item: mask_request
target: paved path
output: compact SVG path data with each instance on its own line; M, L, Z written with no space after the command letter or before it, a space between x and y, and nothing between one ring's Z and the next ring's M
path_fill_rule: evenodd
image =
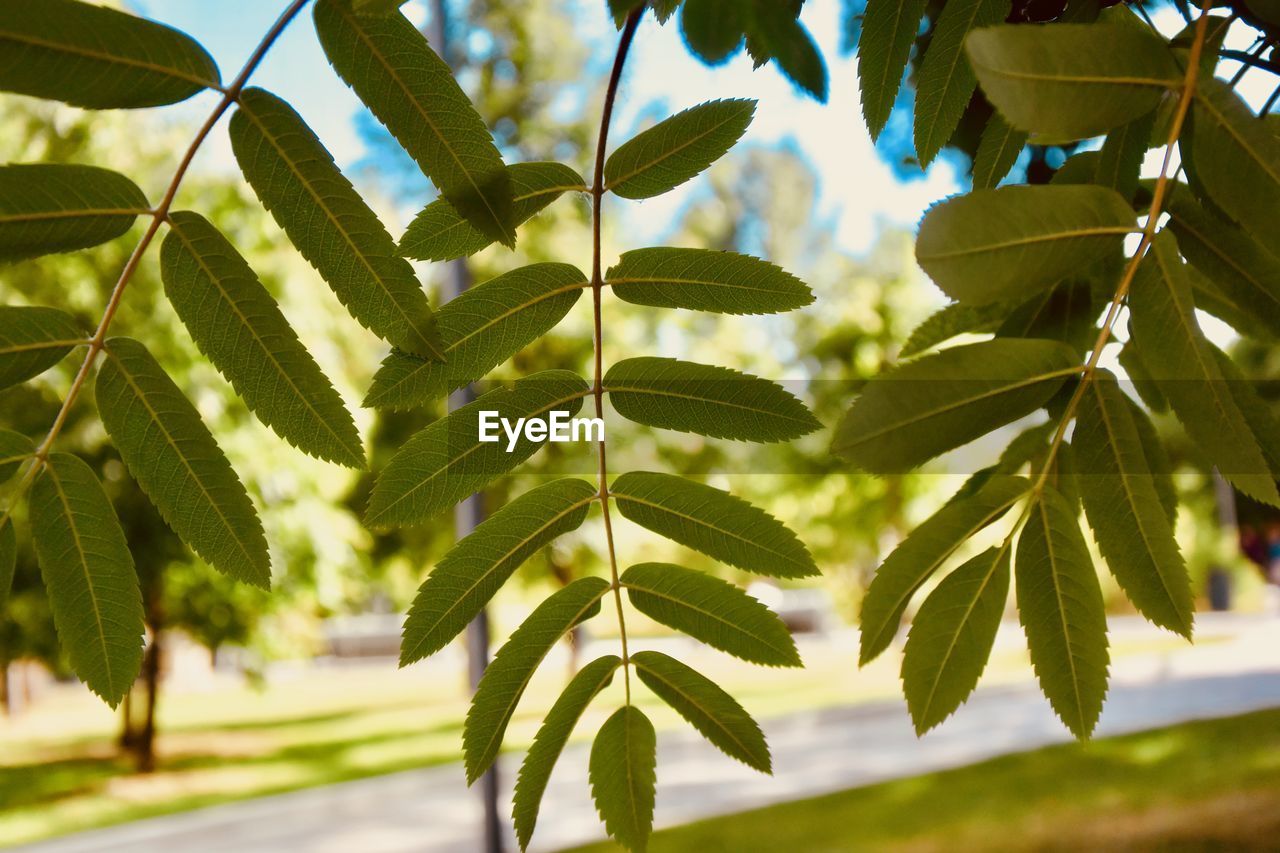
M723 756L691 733L671 732L660 735L658 824L667 825L975 762L993 756L1070 739L1033 685L980 690L954 717L923 739L916 740L901 700L787 716L764 724L775 759L775 775L765 778ZM449 765L215 807L72 836L19 849L33 853L324 853L457 853L474 850L479 809L476 796L465 788L460 766ZM1126 660L1117 665L1098 734L1113 735L1194 719L1237 714L1280 705L1280 626L1272 625L1236 642L1197 647L1179 653ZM600 837L600 830L586 784L586 745L576 745L563 756L545 798L533 849L546 852ZM519 756L503 758L503 779L510 784Z

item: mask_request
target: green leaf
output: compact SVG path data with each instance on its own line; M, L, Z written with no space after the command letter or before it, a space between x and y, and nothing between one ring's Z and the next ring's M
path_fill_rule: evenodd
M1129 295L1132 332L1154 381L1158 384L1190 437L1232 483L1251 497L1273 504L1280 504L1280 495L1258 444L1234 400L1195 317L1190 284L1173 235L1163 230L1140 266Z
M553 410L575 416L589 390L586 382L571 371L553 370L537 373L517 381L513 387L494 390L423 429L401 447L377 479L370 497L366 520L373 527L382 528L418 524L443 511L528 459L545 443L528 439L523 429L510 453L508 440L497 419L507 419L514 426L519 419L547 418ZM481 440L480 415L482 411L495 413L489 441Z
M149 205L141 190L129 179L115 172L90 166L42 163L0 165L0 262L22 260L52 253L73 251L99 245L127 233L137 216L149 213Z
M639 708L626 704L617 710L604 724L593 742L589 762L589 777L595 804L609 834L627 849L641 853L645 850L651 832L656 792L656 734L652 724Z
M747 21L748 6L740 0L685 0L682 6L680 22L681 33L687 46L702 61L711 65L718 65L726 61L742 47Z
M791 82L821 103L825 103L828 91L827 71L820 52L811 35L798 19L798 8L794 10L784 3L767 2L756 4L754 11L756 20L752 29L752 37L763 55L767 55Z
M858 49L858 74L863 115L873 140L877 140L891 114L927 4L927 0L867 0Z
M400 242L399 249L402 256L425 261L444 261L470 256L490 246L494 241L461 217L446 198L440 197L431 202L413 219ZM512 227L523 224L566 192L588 192L583 179L572 168L556 162L517 163L507 167L513 198Z
M59 638L76 675L93 691L114 707L130 689L139 670L142 656L143 610L137 575L126 540L107 496L92 470L83 462L70 454L52 453L33 487L30 500L30 518L33 543Z
M1066 141L1093 137L1134 120L1155 109L1164 93L1182 86L1183 74L1164 40L1144 28L1104 23L1091 25L1065 24L1050 26L1003 25L973 31L966 40L967 53L984 93L1012 126L1056 140Z
M522 851L527 849L534 831L542 798L555 765L577 723L591 701L612 682L616 670L621 664L620 657L609 655L594 660L579 671L566 687L548 712L520 768L513 794L512 813L516 835Z
M1036 294L1013 312L995 333L1000 337L1038 338L1063 341L1082 354L1089 352L1096 341L1098 319L1104 308L1096 297L1096 290L1088 279L1067 279L1052 287Z
M1211 78L1199 82L1193 110L1192 144L1189 167L1216 204L1265 245L1273 245L1280 234L1280 138L1258 118L1244 101L1222 81Z
M1153 111L1113 130L1109 135L1100 150L1094 180L1098 184L1115 190L1126 199L1133 199L1137 189L1142 164L1150 145L1156 115Z
M606 281L621 300L631 303L656 307L681 308L729 314L766 314L788 311L813 303L812 293L806 285L779 267L748 255L699 249L669 248L640 248L623 253L618 263L606 272Z
M30 439L23 435L8 430L0 429L0 483L8 481L23 463L34 455L34 447Z
M459 635L520 566L534 553L561 535L578 528L585 519L590 504L599 495L596 486L581 479L559 479L540 486L508 503L465 536L443 557L419 589L404 625L399 665L405 666L434 654Z
M169 217L170 231L161 248L161 272L166 294L202 353L226 376L245 403L265 423L294 446L317 457L355 468L364 467L364 451L355 424L336 391L297 337L276 303L234 246L198 213L176 212Z
M519 701L541 661L568 630L599 612L601 600L611 587L604 579L589 577L579 579L552 594L535 609L512 634L485 670L466 716L463 733L463 748L468 784L474 783L492 764L498 754L504 734Z
M714 745L726 754L763 773L771 773L771 758L765 738L757 723L735 699L712 681L688 666L658 651L639 651L630 658L640 679L655 694L687 720Z
M1015 561L1016 594L1020 618L1028 640L1032 664L1040 685L1058 716L1077 738L1088 738L1097 723L1107 688L1109 658L1104 604L1100 586L1078 523L1077 510L1059 493L1047 487L1033 506L1019 539Z
M766 443L793 439L821 428L821 424L800 401L778 384L727 368L656 357L640 357L622 360L613 365L602 380L613 406L623 417L641 424L713 437Z
M913 621L904 652L901 671L905 695L917 734L923 734L946 719L965 701L975 688L990 656L1008 595L1010 568L1010 551L1007 545L982 552L949 574L926 599Z
M969 538L997 520L1029 492L1030 484L1021 477L993 476L974 493L952 500L918 526L885 560L876 573L863 600L860 615L860 666L870 663L891 644L912 596Z
M419 355L443 359L442 348L427 298L410 264L398 256L393 239L343 175L317 137L289 105L268 92L252 88L241 94L239 109L232 118L230 132L235 155L249 184L301 253L312 264L359 323L399 347Z
M375 375L363 405L376 408L405 409L428 404L481 377L557 326L590 283L581 271L567 264L541 263L516 269L468 290L444 305L436 314L445 362L431 361L398 351L390 352Z
M101 366L95 386L100 419L129 470L170 527L209 565L235 578L265 588L270 585L270 560L263 529L247 492L196 410L142 344L127 338L116 338L106 341L107 358Z
M11 590L16 569L17 545L13 522L10 516L0 526L0 612L6 608Z
M978 305L963 303L950 303L924 320L911 332L899 353L899 358L909 358L933 348L937 345L963 334L993 332L1014 307L1005 301Z
M1015 164L1028 139L1028 134L1014 128L996 112L990 118L980 139L973 166L973 189L994 189L1008 174Z
M1168 403L1159 387L1152 378L1150 372L1144 364L1141 353L1136 344L1131 341L1121 349L1118 357L1119 363L1128 376L1142 401L1155 412L1163 413L1168 411Z
M346 0L355 13L363 15L388 15L396 13L408 0Z
M1253 382L1246 378L1240 368L1222 351L1210 344L1211 350L1232 396L1259 444L1274 476L1280 476L1280 425L1269 402L1262 399Z
M1274 335L1280 335L1280 261L1260 244L1237 227L1221 218L1197 202L1185 187L1179 185L1170 195L1167 209L1170 216L1169 224L1187 261L1215 285L1225 300L1245 313L1250 320L1261 324ZM1213 310L1210 306L1200 305L1208 310Z
M1068 377L1081 371L1074 349L1058 341L1003 338L951 348L901 365L870 380L837 427L832 451L864 470L880 474L903 473L940 454L968 443L1047 404Z
M660 195L698 175L729 150L750 125L757 101L749 99L733 99L707 102L687 109L642 132L619 147L606 161L604 171L606 189L624 198L642 199Z
M1050 285L1120 250L1125 236L1136 230L1135 213L1116 191L1096 186L1010 186L992 190L977 190L932 206L921 223L915 254L920 265L946 294L960 302L983 303L1013 297L1026 298L1031 289Z
M766 576L792 578L815 576L819 571L807 549L793 533L773 516L745 501L719 489L669 474L645 472L631 472L619 476L610 487L610 493L624 517L656 533L735 567Z
M919 71L914 131L917 157L922 167L927 166L947 143L956 129L976 87L977 80L963 51L965 37L975 28L1003 22L1010 13L1011 0L955 0L944 7L939 17Z
M1126 397L1125 401L1136 428L1146 465L1151 474L1159 503L1171 527L1175 527L1177 514L1178 498L1176 487L1172 477L1173 467L1170 459L1154 425L1141 406ZM1248 421L1248 412L1244 412Z
M620 578L621 585L627 589L629 599L635 608L656 621L743 660L767 666L802 666L793 640L784 623L766 606L733 584L697 571L665 563L641 563L629 567Z
M627 18L633 11L643 6L648 0L608 0L610 9L616 25L620 30Z
M509 247L516 243L510 178L487 127L451 73L447 64L431 50L424 36L402 15L358 17L334 0L319 0L315 8L316 30L331 65L432 180L455 210L482 234Z
M1077 478L1087 518L1104 559L1132 603L1149 621L1189 638L1191 633L1193 604L1189 577L1168 516L1163 508L1132 411L1114 376L1102 369L1088 382L1079 408L1073 441L1077 464Z
M0 306L0 388L5 388L21 383L42 373L63 359L73 347L87 343L86 337L72 317L57 309L41 307Z
M190 37L169 27L114 10L72 0L7 3L0 29L0 90L54 100L92 109L149 107L175 103L221 83L218 69L210 55Z

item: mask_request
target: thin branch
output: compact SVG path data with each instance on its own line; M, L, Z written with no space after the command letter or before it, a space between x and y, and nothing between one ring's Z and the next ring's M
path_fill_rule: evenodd
M1280 63L1260 57L1261 52L1270 45L1270 40L1264 40L1257 51L1252 52L1230 49L1220 51L1219 56L1224 59L1230 59L1240 62L1246 66L1266 70L1275 75L1280 75Z
M153 211L146 230L127 261L110 294L101 319L92 338L88 342L88 351L47 434L33 454L34 463L27 470L11 496L8 506L0 517L0 527L7 523L13 508L46 461L53 445L65 424L70 411L90 374L97 357L104 347L108 331L121 303L124 293L161 226L167 220L176 195L189 168L200 148L223 115L237 100L242 90L269 50L290 23L310 0L292 0L265 35L231 84L224 89L219 87L222 97L196 134L179 163L160 203Z
M592 190L592 231L593 247L592 270L594 377L593 389L596 417L603 419L603 385L602 296L603 285L601 250L601 210L604 193L604 166L609 128L624 65L645 7L641 4L627 18L622 30L605 96L598 138ZM630 663L620 582L610 515L605 435L598 442L598 486L621 642L626 702L631 703L629 667Z

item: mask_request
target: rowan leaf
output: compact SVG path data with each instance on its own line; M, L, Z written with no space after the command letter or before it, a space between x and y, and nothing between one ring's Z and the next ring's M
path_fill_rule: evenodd
M927 166L948 142L955 131L976 87L977 81L963 49L965 37L974 29L1002 22L1009 16L1011 0L959 0L943 6L919 71L914 122L914 134L917 157L922 167Z
M922 734L944 721L965 701L975 688L990 656L1008 595L1010 570L1010 549L1007 545L984 551L949 574L925 600L913 621L904 650L901 673L906 700L917 734Z
M316 457L355 468L364 468L364 450L357 430L339 395L300 341L276 303L235 247L200 214L178 211L169 217L170 231L161 249L161 274L167 296L202 353L228 378L241 398L260 420L296 447Z
M607 159L604 169L605 188L623 198L642 199L660 195L698 175L729 150L743 134L751 121L757 102L751 99L732 99L707 102L687 109L642 132L623 144Z
M710 65L718 65L726 61L741 49L748 20L749 6L739 0L685 0L682 5L680 23L681 33L687 46L702 61Z
M0 29L0 90L63 102L91 109L151 107L179 102L220 83L219 69L206 51L190 37L170 27L116 10L74 0L40 0L36 2L7 3Z
M445 361L433 361L393 349L376 373L363 405L370 407L402 410L427 404L481 377L557 326L590 283L584 273L568 264L540 263L513 270L467 290L444 305L436 314Z
M593 742L589 762L589 776L594 802L609 834L627 849L641 853L646 849L652 826L656 792L656 734L652 724L641 710L631 705L625 705L617 710L604 724Z
M42 163L38 164L12 164L0 166L0 262L22 260L52 253L73 251L100 245L126 233L139 215L149 214L149 205L141 190L129 179L115 172L90 166Z
M973 31L966 40L967 54L984 93L1013 127L1056 140L1066 141L1093 137L1132 121L1155 109L1164 93L1182 86L1183 74L1165 40L1145 28L1108 23L1043 26L1001 25Z
M1189 168L1216 204L1250 233L1266 245L1273 245L1280 234L1280 139L1258 118L1240 96L1222 81L1209 77L1198 84L1193 114Z
M1080 354L1090 352L1096 340L1098 319L1104 307L1096 297L1098 292L1088 279L1067 279L1046 290L1040 291L1014 310L995 332L998 337L1036 338L1062 341L1069 344Z
M1102 369L1088 382L1078 412L1073 441L1077 465L1076 476L1088 521L1105 561L1133 604L1149 621L1190 638L1193 606L1190 579L1144 451L1143 438L1133 417L1130 401L1125 397L1113 375Z
M328 152L298 114L285 102L261 89L249 89L241 94L239 110L232 116L230 131L234 152L247 181L298 249L327 282L352 316L367 328L397 346L419 355L443 359L442 348L427 298L410 264L398 255L396 245L379 220L339 170Z
M766 443L793 439L821 428L821 424L798 399L776 383L727 368L656 357L636 357L615 363L604 376L603 385L613 406L623 417L641 424L713 437Z
M863 114L873 141L877 139L887 123L897 97L928 0L867 0L858 47L858 74Z
M314 13L317 33L329 62L439 189L452 207L480 232L505 245L514 247L515 241L511 182L488 129L444 62L429 46L424 36L401 13L380 17L359 17L334 0L319 0Z
M606 280L615 295L629 303L656 307L681 308L728 314L767 314L788 311L813 303L813 296L808 286L777 266L748 255L699 249L661 247L634 250L623 253L618 263L607 271Z
M29 501L32 539L58 635L75 674L94 692L114 708L130 689L139 670L142 656L143 611L138 579L125 537L109 500L93 471L82 460L68 454L52 453L34 483Z
M665 473L631 472L618 477L608 489L623 516L645 528L725 563L750 572L773 577L796 578L818 575L819 571L806 547L793 533L773 516L742 499L710 486Z
M0 429L0 483L8 481L23 463L34 455L34 446L30 439L23 435L8 430Z
M0 610L6 608L12 587L16 568L17 548L16 536L12 519L8 516L0 526Z
M993 332L1014 308L1007 301L977 305L962 303L950 303L921 322L910 334L899 352L899 358L909 358L929 350L942 343L963 334Z
M1280 499L1263 453L1236 404L1195 317L1190 284L1173 235L1162 230L1138 270L1129 295L1132 334L1154 379L1191 438L1231 482L1252 498L1279 505Z
M973 166L973 189L993 189L1010 173L1028 139L1027 133L1014 128L996 112L990 117L980 139Z
M1034 504L1019 539L1015 561L1016 595L1020 618L1028 640L1032 664L1040 685L1058 716L1077 738L1088 738L1097 723L1107 689L1109 659L1106 623L1101 589L1077 520L1077 510L1049 486Z
M107 359L101 364L95 387L100 419L131 473L170 527L209 565L235 578L265 588L270 584L271 567L264 531L246 490L196 410L143 345L127 338L113 338L106 342Z
M862 602L860 617L860 646L859 665L866 665L888 648L897 632L903 616L914 593L972 536L998 519L1029 492L1030 485L1023 477L993 476L973 493L952 500L923 522L891 552L877 571Z
M667 655L656 651L639 651L630 657L639 678L655 694L687 720L715 746L726 754L763 773L771 773L771 760L768 745L759 726L746 710L728 693L709 679L690 667Z
M576 414L589 390L587 383L571 371L549 370L518 380L513 387L493 390L420 431L400 448L374 483L366 515L367 524L377 528L418 524L445 510L531 457L545 442L529 440L522 429L510 453L507 438L498 422L503 418L515 425L518 419L546 418L554 411ZM480 412L496 412L490 434L498 436L490 441L481 440Z
M968 443L1045 405L1080 366L1074 349L1059 341L1005 338L955 347L903 364L870 380L837 427L832 451L864 470L880 474L903 473L940 454Z
M440 197L431 202L415 217L400 240L399 251L405 257L426 261L445 261L473 255L495 242L459 215L446 198ZM570 167L556 162L514 163L507 168L512 194L512 227L522 225L566 192L587 192L588 188L580 175Z
M1142 355L1135 343L1131 339L1119 353L1118 361L1132 383L1140 398L1152 411L1163 413L1168 411L1168 402L1160 388L1151 377L1151 373L1143 362Z
M527 849L535 828L542 798L555 765L579 720L594 697L611 683L622 659L612 654L597 659L583 667L573 678L547 713L521 765L513 791L512 812L515 831L521 850Z
M761 665L786 667L802 665L795 643L783 622L766 606L736 586L701 572L665 563L640 563L627 568L619 579L634 607L642 613L658 622L741 659Z
M404 624L399 665L405 666L434 654L458 636L513 574L533 554L559 536L578 528L584 520L590 503L597 498L598 488L581 479L561 479L546 483L517 498L487 518L449 550L420 587Z
M1280 477L1280 421L1276 417L1269 402L1262 398L1255 386L1229 356L1210 343L1211 350L1233 398L1263 451L1273 476Z
M947 295L960 302L983 303L1014 297L1026 298L1032 289L1048 286L1120 250L1125 235L1136 230L1135 212L1115 190L1094 186L1012 186L989 190L977 190L932 206L922 221L915 251L918 263Z
M504 734L519 701L541 661L568 630L599 612L601 598L608 593L611 584L600 578L589 577L576 580L548 597L517 628L488 665L473 697L463 728L463 754L469 784L474 783L492 764L498 754Z
M1126 124L1116 128L1108 136L1099 152L1093 181L1099 185L1113 189L1126 199L1133 199L1137 189L1142 163L1149 148L1157 113L1153 111Z
M21 383L42 373L60 361L76 346L87 343L86 337L72 317L60 310L46 307L0 306L0 389Z
M755 45L757 58L766 57L795 85L821 103L826 103L828 91L827 70L820 52L811 35L799 20L799 8L789 3L755 3L754 13L755 19L749 45Z

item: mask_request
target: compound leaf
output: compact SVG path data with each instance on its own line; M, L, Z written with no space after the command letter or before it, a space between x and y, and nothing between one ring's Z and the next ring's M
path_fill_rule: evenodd
M727 368L656 357L638 357L616 362L602 380L613 406L622 416L640 424L719 438L761 442L774 442L796 438L820 428L821 424L798 399L776 383Z
M682 308L728 314L766 314L788 311L813 303L812 293L806 285L779 267L748 255L710 250L660 247L634 250L623 253L618 263L607 271L606 282L621 300L635 304L671 308Z
M143 611L138 579L125 537L109 500L93 471L82 460L68 454L52 453L34 484L30 500L30 517L33 543L59 637L76 674L93 691L114 707L130 689L139 670L142 656ZM12 519L6 526L12 532Z
M1008 174L1015 164L1028 139L1028 134L1013 127L997 113L991 116L980 139L973 166L973 189L991 189L996 187Z
M0 90L60 101L91 109L155 107L179 102L220 83L219 69L206 51L190 37L167 26L115 10L73 0L40 0L7 3L0 25Z
M709 679L690 667L667 655L656 651L640 651L630 657L639 678L655 694L687 720L714 745L726 754L763 773L771 773L771 759L767 743L759 726L746 710L729 694Z
M473 783L490 767L498 754L504 734L519 701L538 666L559 639L571 628L599 612L601 599L610 589L609 582L599 578L590 577L577 580L554 593L539 605L512 634L487 667L474 695L464 723L463 750L468 782Z
M592 484L580 479L559 479L540 486L506 504L463 538L443 557L420 588L404 624L399 665L404 666L434 654L459 635L509 578L530 556L561 535L580 527L599 490Z
M955 347L909 362L871 380L837 427L832 451L865 470L880 474L903 473L942 453L965 444L1046 404L1080 366L1073 348L1059 341L1004 338Z
M364 467L364 453L358 431L342 400L300 341L273 298L234 246L203 217L191 212L176 212L169 217L170 231L161 249L161 271L165 293L202 353L227 377L246 404L265 423L294 446L317 457L356 468Z
M1149 148L1157 113L1153 111L1115 129L1109 134L1100 151L1097 159L1093 181L1099 185L1115 189L1124 199L1132 199L1137 191L1142 163Z
M270 583L270 560L263 529L246 490L196 410L143 345L127 338L115 338L106 342L107 359L101 366L95 386L101 420L129 470L171 528L209 565L235 578L265 588Z
M660 195L687 181L703 171L731 148L746 130L754 113L756 101L748 99L716 100L691 107L639 134L619 147L606 161L604 171L606 189L624 198L642 199Z
M933 206L922 220L915 252L920 265L947 295L960 302L982 303L1015 297L1026 299L1032 289L1048 286L1119 251L1125 236L1136 229L1135 214L1127 202L1112 189L1094 186L1012 186L989 190L976 190Z
M604 724L593 742L589 762L589 777L595 804L609 834L627 849L643 853L651 833L656 792L656 734L652 724L641 710L629 704L617 710Z
M858 49L858 74L863 115L873 140L877 139L887 123L893 109L928 0L867 0Z
M442 59L431 49L423 35L401 13L377 17L358 16L335 0L319 0L314 13L317 33L329 62L436 185L455 210L480 232L509 247L515 244L511 181L488 129Z
M567 264L539 263L513 270L467 290L444 305L436 315L445 361L439 362L392 350L376 373L363 405L377 408L404 409L427 404L481 377L554 328L574 305L589 282L581 271Z
M784 623L766 606L733 584L698 571L664 563L640 563L627 568L619 580L636 609L658 622L741 659L768 666L802 666L793 640Z
M317 137L288 104L264 90L250 89L241 94L240 107L231 120L230 134L235 155L249 184L301 253L323 277L347 309L362 325L400 348L426 357L444 358L428 300L410 264L398 255L394 242L377 217L342 174Z
M18 469L22 463L33 456L34 447L30 439L23 435L8 430L0 429L0 483L8 481Z
M951 303L926 318L911 332L899 353L900 358L913 357L961 334L972 333L994 332L998 325L1009 315L1015 306L1004 302L977 305L962 303Z
M115 172L91 166L40 163L0 165L0 262L22 260L52 253L73 251L99 245L127 233L137 216L149 213L149 205L141 190L128 178Z
M57 309L44 307L0 306L0 389L16 385L42 373L63 359L73 347L86 343L86 337L71 316Z
M818 575L819 571L807 549L793 533L773 516L745 501L719 489L669 474L646 472L630 472L617 478L610 487L610 493L624 517L660 535L738 568L767 576L793 578Z
M748 20L749 6L739 0L685 0L681 8L680 27L685 43L694 54L705 63L712 65L720 65L741 49Z

